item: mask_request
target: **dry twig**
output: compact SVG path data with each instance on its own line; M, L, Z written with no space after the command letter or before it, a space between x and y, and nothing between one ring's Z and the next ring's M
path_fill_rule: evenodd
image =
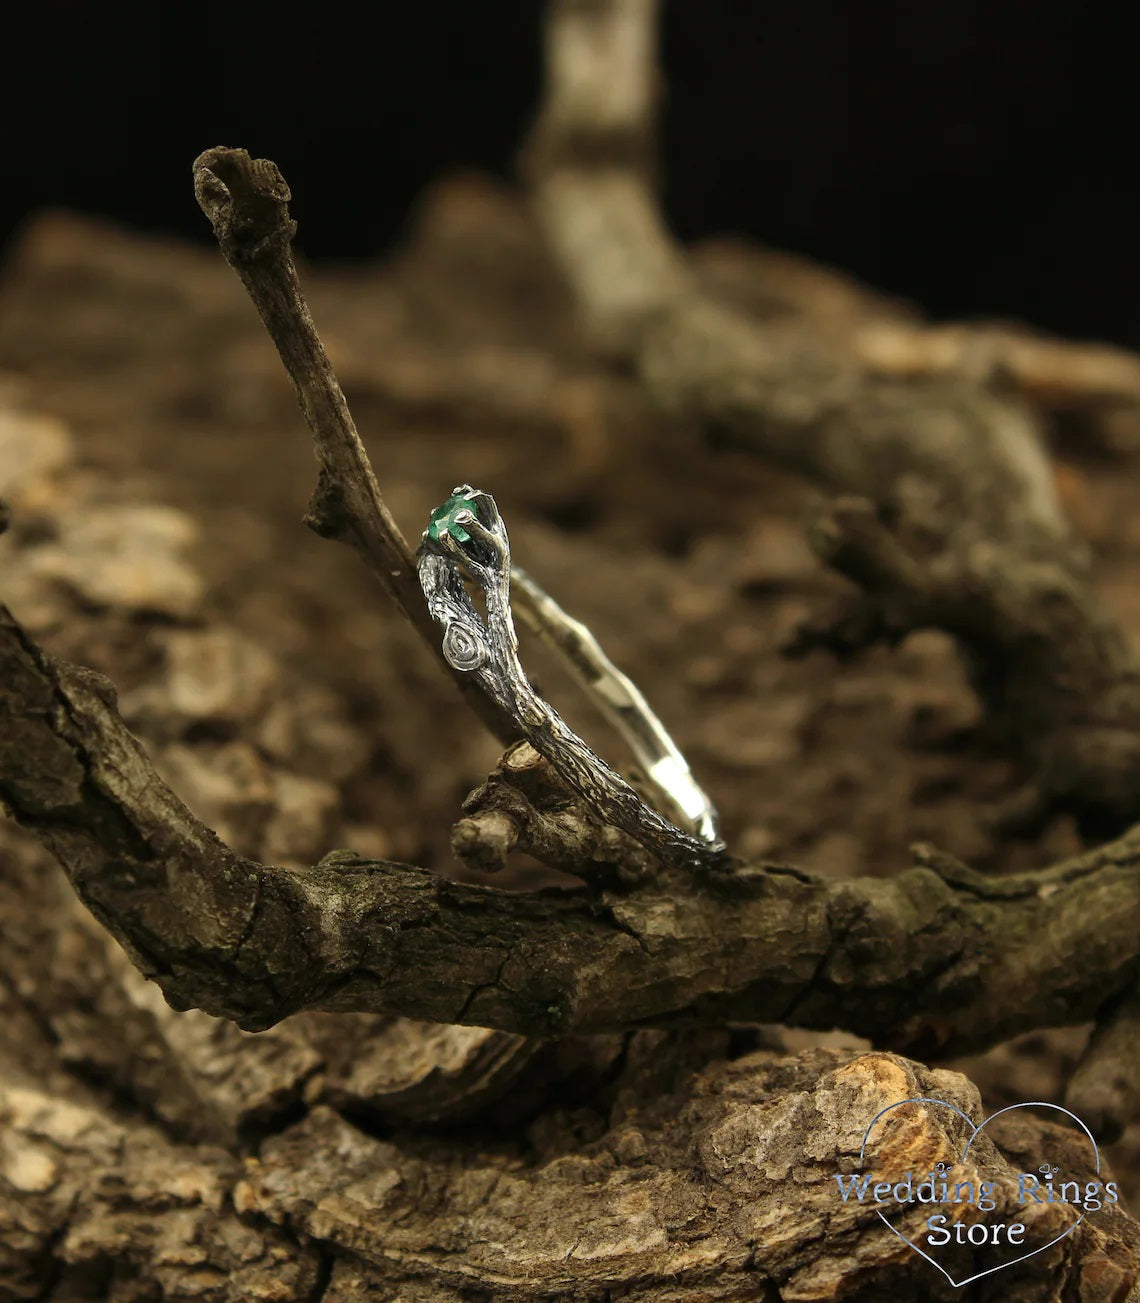
M471 678L453 669L443 657L438 632L424 604L412 552L382 499L376 478L305 301L291 251L295 225L288 212L290 192L283 176L271 160L252 159L245 150L216 147L201 154L194 162L195 193L216 234L223 255L242 280L280 354L314 438L320 473L305 521L318 535L342 541L357 551L456 682L468 703L502 742L514 741L518 730Z

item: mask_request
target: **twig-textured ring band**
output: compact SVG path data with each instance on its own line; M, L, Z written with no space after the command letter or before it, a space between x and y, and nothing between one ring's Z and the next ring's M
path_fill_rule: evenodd
M605 822L623 830L663 860L716 859L723 853L714 806L693 778L686 761L633 683L607 659L588 628L569 616L520 570L512 570L507 532L492 495L463 484L432 514L419 549L418 574L430 613L443 633L443 655L454 668L476 675L482 688L514 721L520 731ZM521 666L511 607L512 578L520 615L557 653L631 747L662 805L690 830L677 826L643 802L634 789L593 751L532 688ZM466 575L479 586L485 597L486 619L479 613L463 582Z

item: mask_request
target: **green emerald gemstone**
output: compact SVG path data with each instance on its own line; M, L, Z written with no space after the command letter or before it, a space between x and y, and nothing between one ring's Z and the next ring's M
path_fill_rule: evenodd
M455 518L460 511L468 511L477 515L477 506L473 499L458 495L453 495L431 513L427 531L430 538L438 542L442 532L446 532L459 542L468 542L471 536L461 525L456 523Z

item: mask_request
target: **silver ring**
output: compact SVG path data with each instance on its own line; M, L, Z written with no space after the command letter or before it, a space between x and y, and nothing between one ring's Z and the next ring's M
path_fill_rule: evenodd
M512 569L507 531L491 494L461 484L431 515L418 552L418 574L431 616L443 631L443 655L455 669L472 674L530 742L606 823L620 828L664 861L719 858L725 849L719 835L715 807L693 778L685 759L632 681L611 663L587 627L572 618L520 569ZM670 822L643 802L631 785L600 758L532 688L522 668L511 607L512 578L521 618L552 648L630 746L661 803L685 828ZM486 619L479 614L464 584L465 576L477 583L485 597Z

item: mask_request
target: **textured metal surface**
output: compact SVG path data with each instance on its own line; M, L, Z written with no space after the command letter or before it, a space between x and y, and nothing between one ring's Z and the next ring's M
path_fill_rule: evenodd
M693 828L685 832L643 802L631 785L594 752L532 688L521 665L511 607L511 557L506 529L492 495L463 484L452 492L472 504L451 513L450 522L469 537L461 541L434 512L435 537L425 530L418 560L419 576L430 614L442 631L444 656L456 668L476 675L482 687L516 723L520 731L605 822L621 829L663 860L711 860L723 854L713 805L691 776L687 763L633 683L607 659L592 634L558 607L530 578L515 570L514 575L528 622L557 652L629 743L662 802ZM487 617L481 616L463 582L467 574L483 591Z

